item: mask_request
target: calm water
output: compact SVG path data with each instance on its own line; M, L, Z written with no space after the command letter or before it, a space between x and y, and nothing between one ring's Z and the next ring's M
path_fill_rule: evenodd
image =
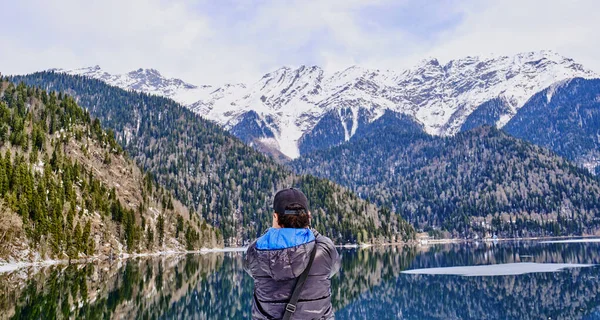
M545 244L528 242L510 242L497 244L489 243L432 246L427 248L385 247L379 248L342 250L343 260L341 272L333 279L333 302L338 319L600 319L600 266L568 268L555 272L537 272L518 275L469 276L429 274L440 270L422 270L417 274L406 274L404 270L511 263L523 263L500 268L517 272L534 271L547 265L535 265L530 263L600 264L600 243ZM213 254L139 259L111 265L56 266L39 270L27 269L0 275L0 318L46 319L55 318L82 318L99 319L122 318L155 319L185 318L212 319L249 319L253 280L243 272L241 262L242 253ZM461 268L459 274L498 273L496 269Z

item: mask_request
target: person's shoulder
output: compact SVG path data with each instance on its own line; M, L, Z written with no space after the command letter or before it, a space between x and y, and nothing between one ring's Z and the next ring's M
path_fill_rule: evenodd
M314 230L313 230L315 237L315 243L320 252L324 252L322 256L325 260L332 270L337 268L339 268L335 266L339 264L340 257L334 244L332 240L328 237L320 234Z
M246 253L248 253L256 251L257 240L259 239L256 239L254 240L248 245L246 249Z
M315 240L317 244L323 244L330 247L334 247L335 246L333 241L330 238L319 233L316 230L312 229L313 233L315 236Z
M256 247L257 241L259 239L256 239L254 240L248 244L247 248Z

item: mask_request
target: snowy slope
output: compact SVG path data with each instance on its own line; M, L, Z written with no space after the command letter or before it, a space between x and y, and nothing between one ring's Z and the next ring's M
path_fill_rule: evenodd
M204 92L210 90L211 86L196 86L175 78L167 79L158 71L154 69L138 69L125 74L116 75L110 74L101 69L97 64L96 66L70 70L60 69L49 69L48 71L60 72L69 74L86 76L101 80L107 83L124 89L140 91L145 93L163 96L175 99L179 102L187 105L196 101L198 96L202 96Z
M251 84L230 84L218 87L208 86L195 86L179 80L162 77L158 71L151 69L141 69L122 75L111 75L96 67L73 70L54 69L55 71L90 76L120 87L169 97L185 105L206 118L213 120L229 129L233 128L252 111L259 115L256 124L271 131L274 137L258 137L262 142L273 146L291 158L299 157L298 142L302 136L310 133L324 115L336 109L347 140L354 134L362 121L358 121L359 115L366 116L369 123L382 115L386 109L411 115L423 124L427 132L438 135L451 135L457 133L468 115L481 104L495 98L501 98L509 104L507 113L500 118L498 125L503 126L532 95L556 82L575 77L594 78L599 76L571 60L551 51L539 51L499 57L467 57L442 64L435 59L427 59L409 69L396 71L365 69L355 66L327 75L318 66L284 67L264 75L260 80ZM236 128L236 132L243 135L243 128Z

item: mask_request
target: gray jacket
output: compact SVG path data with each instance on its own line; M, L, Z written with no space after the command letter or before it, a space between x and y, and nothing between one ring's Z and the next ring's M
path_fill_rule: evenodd
M248 247L244 260L244 269L254 280L254 294L252 312L252 319L281 319L284 314L286 305L289 301L297 279L307 267L311 252L316 245L318 251L301 294L296 312L292 315L292 319L333 319L334 311L331 304L331 278L340 268L340 257L332 241L328 238L311 229L270 228L266 233L255 241Z

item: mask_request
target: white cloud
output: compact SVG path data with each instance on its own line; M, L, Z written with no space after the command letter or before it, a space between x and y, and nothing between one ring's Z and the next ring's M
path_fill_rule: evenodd
M548 49L573 58L596 71L600 71L600 62L597 58L600 54L600 37L595 34L600 26L597 13L600 9L600 2L593 0L559 1L549 0L540 1L526 0L481 1L476 5L465 4L461 9L465 12L465 18L457 28L444 32L442 40L429 50L428 54L439 57L446 60L468 55L505 54L513 54L518 52Z
M190 67L195 65L210 70L211 64L204 62L196 63L196 59L213 55L212 49L219 51L217 56L227 59L228 51L236 48L210 48L209 43L218 33L210 27L208 18L189 9L183 2L148 0L121 1L117 0L91 1L68 0L54 1L42 1L21 1L11 5L19 18L10 17L11 13L4 11L0 15L5 19L12 20L17 24L14 32L0 34L0 41L7 44L0 54L0 66L5 73L29 72L52 67L62 67L71 68L97 64L112 72L123 72L140 67L153 67L173 75L181 73L185 75L190 72Z
M0 18L11 20L17 24L20 32L0 34L0 40L10 50L0 51L0 70L6 73L18 73L31 72L52 67L73 68L98 64L110 72L124 72L141 67L156 68L168 76L175 76L194 83L254 81L263 73L283 65L318 64L341 66L340 61L360 63L360 58L386 41L385 37L367 32L359 27L356 16L363 6L377 4L383 1L303 1L274 1L256 5L260 8L245 7L249 16L213 17L210 12L204 12L202 4L179 0L165 2L157 0L117 0L95 1L61 0L50 1L38 0L24 0L11 4L12 9L0 12ZM236 5L244 7L243 2Z
M0 35L0 70L5 73L26 73L53 67L74 68L98 64L110 72L125 72L141 67L156 68L168 76L177 77L196 84L255 81L264 73L284 65L317 64L331 71L357 64L369 67L400 69L428 56L435 56L443 61L468 55L495 53L506 54L551 48L600 72L600 38L593 35L600 25L594 15L600 8L600 2L589 0L567 2L523 0L439 2L377 0L369 1L347 0L315 1L303 0L252 2L225 2L174 0L115 0L93 1L65 0L20 0L4 4L0 16L5 26ZM402 13L396 20L394 13Z

